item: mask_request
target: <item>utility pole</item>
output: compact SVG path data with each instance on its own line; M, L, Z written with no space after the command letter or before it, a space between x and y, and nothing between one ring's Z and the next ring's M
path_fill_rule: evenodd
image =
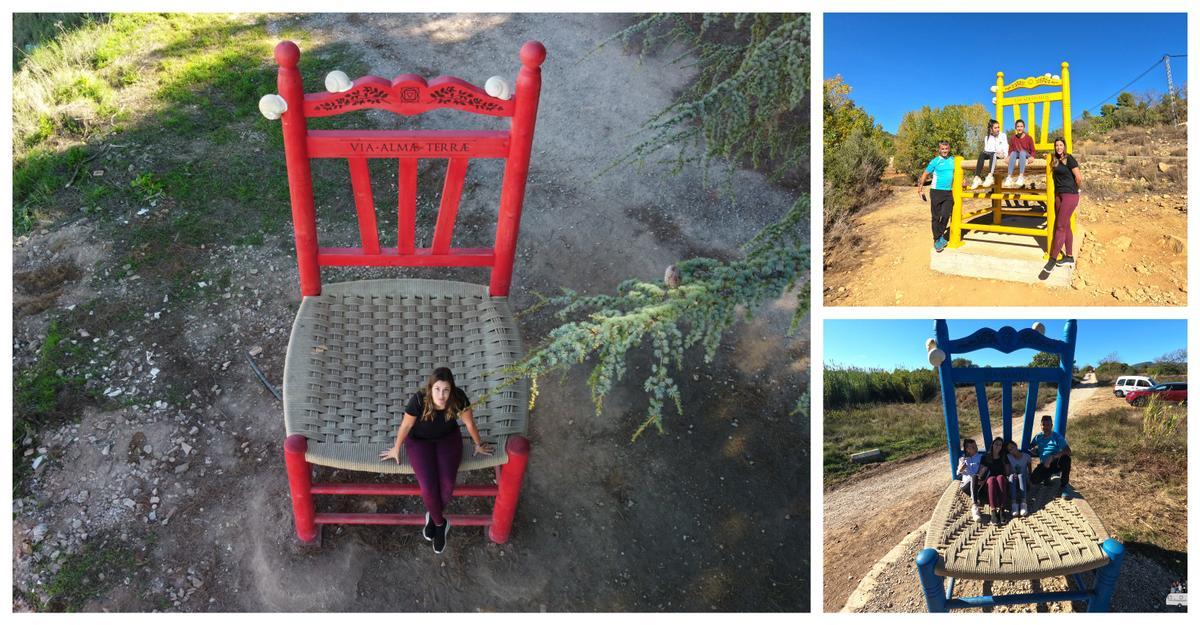
M1173 124L1177 124L1177 117L1175 103L1175 98L1172 75L1170 63L1170 55L1164 54L1162 58L1165 68L1168 87L1168 95Z

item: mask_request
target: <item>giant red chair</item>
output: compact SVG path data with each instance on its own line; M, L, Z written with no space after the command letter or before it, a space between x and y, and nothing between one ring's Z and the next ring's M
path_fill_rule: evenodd
M492 542L508 541L530 449L526 438L528 389L523 383L500 389L499 369L523 356L519 332L507 300L511 278L540 90L540 67L547 53L540 42L528 42L520 49L521 66L511 99L503 88L497 96L452 76L425 80L409 73L390 80L368 75L338 87L333 75L327 81L337 91L305 94L298 66L301 52L294 43L285 40L276 46L279 96L264 96L263 114L281 118L302 299L290 337L284 375L285 456L297 533L301 543L319 544L321 526L329 524L423 525L422 514L316 512L314 495L419 496L416 483L313 483L313 465L374 473L407 474L413 471L403 450L400 463L379 461L379 454L392 446L407 399L437 366L448 366L473 399L491 397L473 410L482 439L495 445L494 456L476 456L467 439L460 472L493 469L495 482L458 485L454 494L494 499L491 515L447 514L454 525L485 527ZM506 159L493 248L453 248L453 232L469 160L483 158ZM318 158L347 159L361 247L319 247L310 160ZM308 130L308 119L377 108L407 117L443 108L512 119L508 130ZM321 285L323 266L419 267L491 267L490 286L443 280L375 279ZM397 247L381 247L367 159L390 159L398 165ZM449 162L430 247L417 247L416 226L418 160L447 158Z

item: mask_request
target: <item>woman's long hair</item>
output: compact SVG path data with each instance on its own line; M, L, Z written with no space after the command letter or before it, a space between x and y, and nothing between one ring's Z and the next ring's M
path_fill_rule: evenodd
M1004 438L997 436L992 440L987 453L988 458L995 460L996 459L1003 459L1008 455L1006 442ZM1001 445L1000 453L998 457L995 452L996 444L998 441Z
M463 407L460 403L458 389L455 383L452 371L446 367L439 367L434 370L420 391L423 397L423 414L419 416L422 421L432 420L437 411L432 398L432 388L436 382L447 382L450 387L450 391L445 410L445 420L449 421L457 418L460 411Z
M1051 161L1057 161L1058 164L1066 164L1067 159L1070 155L1066 149L1065 138L1061 137L1056 137L1052 143L1052 147L1050 157ZM1056 147L1059 142L1063 142L1064 150L1062 156L1059 158Z

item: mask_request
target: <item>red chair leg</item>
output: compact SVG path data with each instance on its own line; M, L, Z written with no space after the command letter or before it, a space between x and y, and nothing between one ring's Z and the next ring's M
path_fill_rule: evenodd
M288 436L285 442L285 459L292 501L296 529L299 541L307 545L319 544L320 539L319 528L315 522L315 506L312 493L312 477L310 464L306 461L307 439L302 435Z
M517 435L509 438L506 445L508 460L501 468L497 494L494 506L492 523L489 530L489 538L494 542L500 544L506 543L509 539L522 484L530 452L530 443L525 437Z

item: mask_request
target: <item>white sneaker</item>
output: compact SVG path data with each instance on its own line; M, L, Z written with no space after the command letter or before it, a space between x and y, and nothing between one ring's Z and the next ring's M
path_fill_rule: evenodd
M1029 515L1028 514L1028 510L1027 505L1023 503L1020 507L1020 516L1024 517Z
M994 178L992 174L990 174L983 180L983 186L991 187L994 183Z
M1010 176L1006 176L1002 183L1002 187L1009 188L1013 187L1013 180Z
M969 188L973 190L979 188L983 183L981 179L977 175L973 179L971 184Z
M1020 187L1023 187L1026 183L1026 182L1023 175L1019 175L1017 179L1016 180L1016 185Z
M979 508L977 505L972 505L971 511L973 520L977 522L981 521L981 516Z

